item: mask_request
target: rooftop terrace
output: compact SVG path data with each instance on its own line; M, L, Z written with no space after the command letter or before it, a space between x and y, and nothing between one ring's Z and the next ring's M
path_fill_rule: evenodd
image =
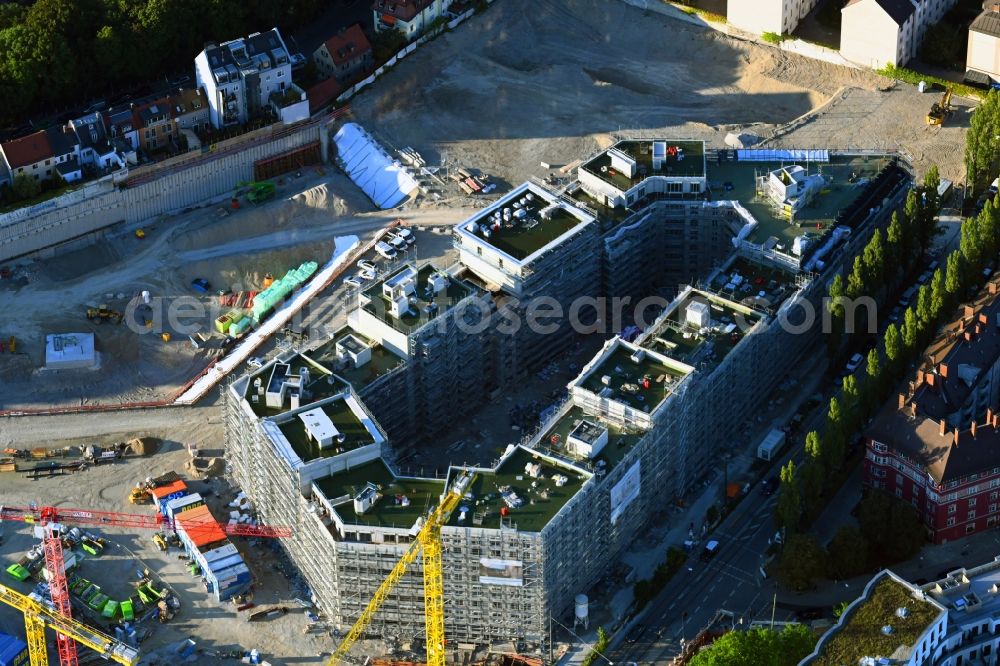
M375 439L351 408L346 399L341 398L326 404L319 408L328 418L339 434L343 436L343 440L335 439L329 447L321 448L315 439L309 436L305 420L298 414L279 424L279 428L303 463L314 459L332 457L374 443Z
M349 328L345 327L337 332L331 340L306 353L308 357L327 368L351 384L356 391L360 391L384 375L404 364L405 360L381 345L370 340ZM348 358L341 360L337 354L337 344L348 339L348 335L370 348L371 356L369 361L358 367Z
M305 387L305 391L300 400L301 405L317 402L341 393L345 388L342 382L337 381L328 370L311 362L300 354L296 354L285 361L266 365L249 376L244 396L257 416L262 418L281 414L292 409L291 402L287 396L281 408L267 406L265 396L261 391L267 391L273 387L278 390L280 382L290 380L294 382L296 376L301 376L301 368L308 368L309 380ZM287 374L281 373L281 364L288 365ZM261 381L260 391L254 386L257 379Z
M516 189L476 216L460 224L461 229L518 261L522 261L576 227L591 220L590 216L569 206L542 189L529 183Z
M772 265L765 265L739 256L724 270L720 271L708 285L709 289L723 297L756 309L761 309L773 312L798 289L799 276Z
M413 293L410 296L410 309L399 316L393 316L390 300L383 295L383 285L397 279L406 271L412 271L414 267L407 265L387 275L362 292L363 309L403 333L408 334L416 330L435 317L441 315L457 303L473 293L472 287L453 278L445 272L437 269L432 264L426 264L417 270ZM445 288L435 295L429 286L427 281L434 273L445 277Z
M578 383L581 387L595 394L600 394L639 410L650 413L670 395L680 381L689 373L688 369L670 365L647 351L623 342L616 342L613 347Z
M996 592L1000 584L1000 557L995 557L994 560L970 569L966 569L938 581L921 586L933 599L949 609L962 612L961 621L964 624L973 624L977 618L993 618L1000 609L1000 593Z
M399 528L408 529L431 508L437 504L444 489L444 481L402 478L395 477L380 458L373 461L317 481L316 484L331 502L344 497L350 497L348 501L336 505L335 509L343 521L348 524ZM366 488L368 482L378 486L381 498L370 508L362 514L355 513L353 499Z
M783 162L710 162L707 167L711 200L738 200L759 223L747 240L756 244L763 244L773 238L777 250L791 253L794 238L807 232L819 236L833 224L839 212L852 204L863 191L864 185L886 166L889 158L868 158L831 156L829 163ZM800 163L811 174L821 173L829 182L811 202L797 212L793 223L779 214L766 196L757 197L755 177L765 175L771 170Z
M608 429L608 443L590 463L597 470L603 469L609 471L619 463L645 433L641 431L627 431L619 426L603 421L596 417L585 413L579 406L573 406L545 432L538 444L554 454L572 461L586 462L567 450L566 443L570 434L580 422L585 420Z
M651 140L622 141L581 166L584 170L605 181L624 192L648 177L655 176L694 178L705 176L704 145L703 141ZM635 161L636 173L631 177L612 166L615 150ZM654 148L657 152L657 161L661 163L659 169L654 169Z
M495 473L479 473L466 493L471 493L471 499L466 498L452 515L448 524L452 526L473 526L498 530L501 520L501 508L506 507L509 513L505 520L510 520L520 531L539 532L576 493L589 477L578 470L551 464L530 451L519 447L503 463ZM541 466L530 472L525 467L534 463ZM463 508L466 516L462 521Z
M762 318L761 313L700 291L691 290L666 315L644 344L663 355L695 367L716 367L739 342L753 325Z
M817 648L818 654L803 661L811 666L842 666L848 664L858 664L863 657L889 657L896 654L904 663L909 657L910 651L923 633L935 620L942 611L935 604L915 599L910 588L885 574L868 590L868 597L859 601L824 638ZM897 613L898 608L907 608L908 614L901 618ZM887 626L893 627L891 633L884 633L882 629Z

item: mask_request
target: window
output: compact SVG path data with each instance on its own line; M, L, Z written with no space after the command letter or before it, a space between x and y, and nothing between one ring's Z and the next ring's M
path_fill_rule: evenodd
M947 510L948 514L955 514L957 511L957 506L954 504L949 504Z
M976 517L976 511L974 510L970 510L967 514L967 520L974 520Z
M970 523L966 525L966 530L965 530L967 534L973 533L976 530L975 523Z
M988 513L992 514L996 513L998 509L998 504L994 503L990 504Z
M482 255L482 247L477 247L477 253L478 255Z
M903 477L901 474L897 474L896 477L896 485L899 486L903 485Z
M977 498L973 497L968 500L968 505L970 508L976 506Z
M902 498L903 494L903 489L899 487L897 487L895 493L898 498Z
M953 517L949 517L946 522L946 526L950 527L955 525L957 520Z
M45 161L45 165L48 166L50 166L51 162L50 158Z
M888 448L886 444L878 442L873 442L873 449L877 452L883 453L887 452Z

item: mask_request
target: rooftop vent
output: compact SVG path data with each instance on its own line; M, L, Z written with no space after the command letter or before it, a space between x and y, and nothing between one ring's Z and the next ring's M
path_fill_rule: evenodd
M891 636L894 632L894 628L890 625L884 625L881 629L881 633L887 636Z
M901 618L905 618L910 615L910 611L905 606L897 608L895 613L897 617Z

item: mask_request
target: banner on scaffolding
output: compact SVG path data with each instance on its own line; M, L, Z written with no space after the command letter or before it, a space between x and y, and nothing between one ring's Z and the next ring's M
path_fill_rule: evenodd
M640 462L636 461L620 480L612 487L610 495L611 505L610 519L612 524L616 523L626 508L639 496L641 488L640 469Z
M511 586L523 586L523 562L515 560L480 558L479 582L485 584Z

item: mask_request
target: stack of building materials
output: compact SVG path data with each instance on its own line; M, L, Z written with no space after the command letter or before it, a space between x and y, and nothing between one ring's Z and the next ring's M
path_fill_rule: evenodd
M259 323L273 311L274 307L282 302L293 293L295 289L302 285L314 274L318 267L316 262L309 261L303 263L296 269L289 270L285 276L271 284L268 288L256 294L253 300L252 313L251 317L254 323ZM242 327L241 332L250 326L249 322L243 327L241 322L236 322L230 328L231 336L233 326Z
M150 491L155 506L165 517L167 514L167 504L172 500L182 497L187 494L187 485L182 479L176 479L164 484L152 488Z

